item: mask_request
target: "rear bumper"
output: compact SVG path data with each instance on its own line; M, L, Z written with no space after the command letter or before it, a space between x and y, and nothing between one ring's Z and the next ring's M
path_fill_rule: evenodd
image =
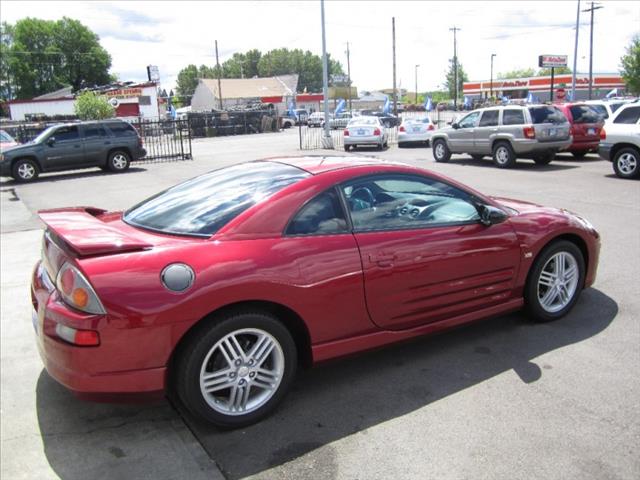
M383 136L350 136L344 136L344 145L380 145L385 141Z
M520 154L535 153L547 151L560 151L567 150L571 145L573 141L571 137L565 140L551 141L546 141L544 142L536 140L516 141L512 142L513 147L516 154Z
M73 345L62 340L54 333L56 325L61 324L78 329L91 329L99 331L106 322L106 316L86 314L70 309L60 299L39 261L33 273L31 290L33 307L32 320L35 331L38 350L47 372L58 382L80 396L92 398L108 397L120 394L146 394L155 396L165 390L166 367L109 371L107 366L114 362L114 352L112 347L105 345L101 335L101 345L93 347L84 347ZM120 350L120 355L126 354Z
M596 151L599 146L599 140L586 140L582 141L573 139L574 141L567 150L570 151Z
M416 134L412 134L404 132L400 132L398 135L398 143L422 142L431 140L432 132L428 132Z

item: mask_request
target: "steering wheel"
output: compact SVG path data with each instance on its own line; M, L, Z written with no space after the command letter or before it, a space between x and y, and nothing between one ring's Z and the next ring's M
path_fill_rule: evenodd
M351 198L360 200L368 203L369 207L367 208L372 208L375 204L375 198L371 190L367 187L359 187L352 193Z

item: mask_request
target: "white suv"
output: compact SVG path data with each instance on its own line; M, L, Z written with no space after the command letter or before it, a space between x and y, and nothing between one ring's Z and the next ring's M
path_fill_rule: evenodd
M631 103L621 106L605 125L601 132L601 139L599 144L598 153L602 158L613 162L613 168L616 175L622 178L633 178L640 177L640 103Z

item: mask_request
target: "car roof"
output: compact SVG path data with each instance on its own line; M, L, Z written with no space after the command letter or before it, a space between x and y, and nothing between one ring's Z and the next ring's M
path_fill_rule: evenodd
M333 156L308 156L299 157L289 157L283 156L267 158L262 160L289 165L303 170L313 175L316 175L331 171L355 167L372 166L394 166L411 167L410 165L399 162L393 162L381 160L373 157Z

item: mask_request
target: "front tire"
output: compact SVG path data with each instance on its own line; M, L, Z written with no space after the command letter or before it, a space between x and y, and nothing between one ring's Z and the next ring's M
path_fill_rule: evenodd
M534 321L545 322L556 320L567 314L574 306L584 285L585 267L584 258L581 251L574 243L563 240L548 245L539 255L532 267L525 288L525 303L527 312Z
M445 141L441 139L438 139L433 142L433 153L435 161L441 163L445 163L449 161L451 157L451 153Z
M34 181L38 178L40 170L36 162L30 159L20 159L13 165L12 172L12 176L17 182L26 183Z
M633 148L627 147L619 150L615 155L613 161L613 168L616 175L621 178L630 179L640 176L640 152Z
M514 166L516 161L516 156L514 151L509 142L499 142L494 145L493 151L493 160L495 165L499 168L510 168Z
M222 317L219 321L197 331L182 350L177 362L175 376L176 388L180 399L191 412L216 426L224 428L238 428L257 422L273 411L286 394L294 377L297 363L297 349L291 334L274 316L260 311L242 311Z
M110 171L118 173L126 171L130 165L130 158L127 152L123 151L115 151L110 154L107 162L107 166Z

